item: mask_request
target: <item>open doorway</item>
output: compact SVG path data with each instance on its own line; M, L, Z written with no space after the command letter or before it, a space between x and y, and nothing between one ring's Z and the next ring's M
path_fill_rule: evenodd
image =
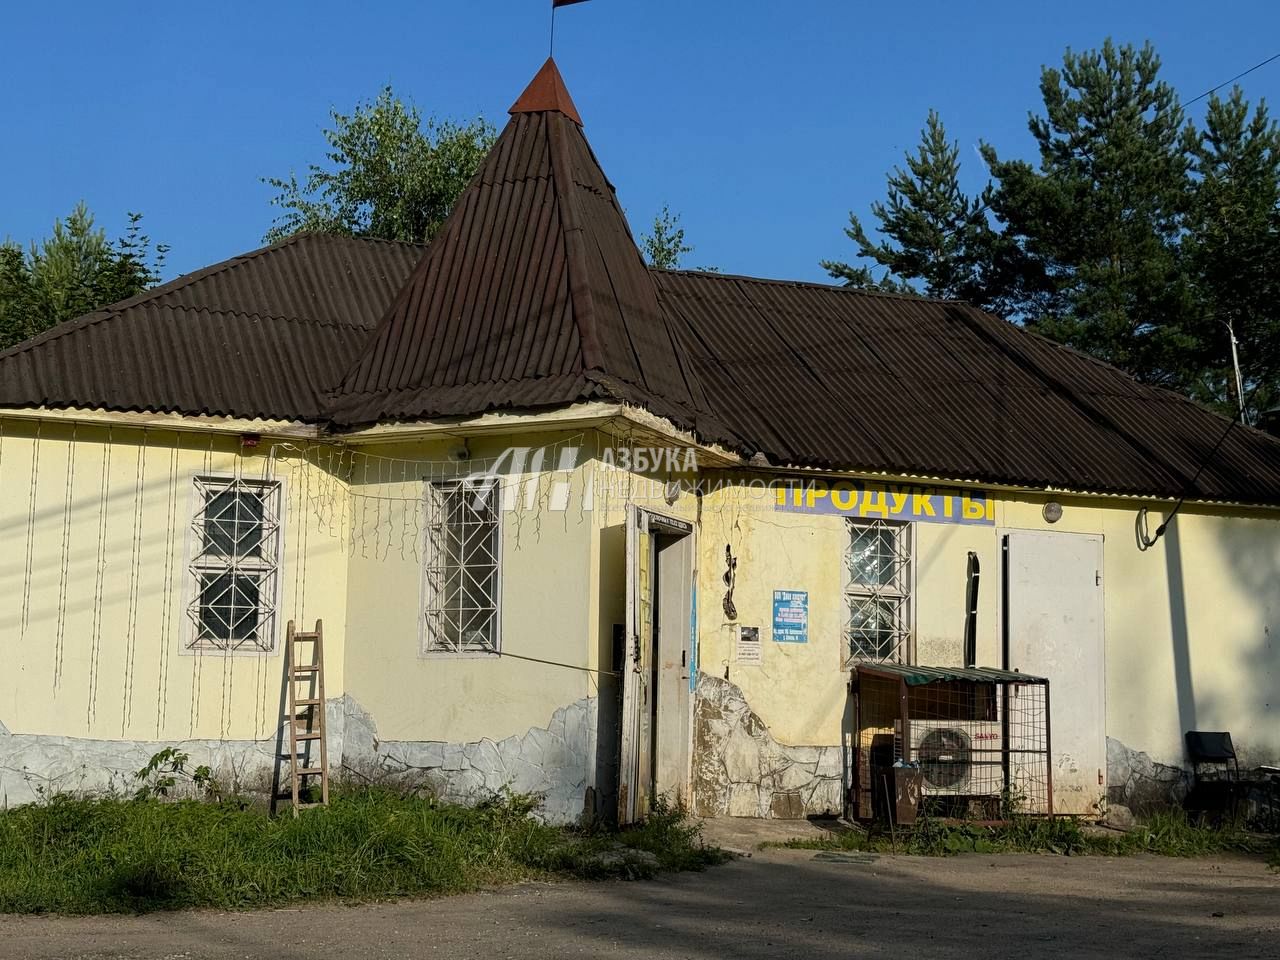
M645 819L656 796L666 796L675 801L689 802L691 715L691 645L693 608L694 536L692 524L632 506L628 508L626 547L626 648L623 660L618 819L623 825Z

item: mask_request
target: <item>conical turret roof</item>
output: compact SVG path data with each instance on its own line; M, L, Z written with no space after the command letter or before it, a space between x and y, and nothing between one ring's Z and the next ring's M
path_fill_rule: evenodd
M480 170L343 381L335 399L335 422L351 424L446 415L473 409L478 390L494 396L495 406L528 407L607 397L644 404L657 413L690 426L706 405L675 331L659 306L656 286L638 250L612 186L584 136L576 108L553 61L548 61L512 109L511 118Z

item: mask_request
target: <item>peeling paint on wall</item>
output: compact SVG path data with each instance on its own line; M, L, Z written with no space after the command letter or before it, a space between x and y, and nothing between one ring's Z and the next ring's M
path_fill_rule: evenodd
M597 721L597 700L588 697L556 710L546 728L532 727L525 735L461 744L430 741L379 741L374 718L348 695L326 703L326 729L334 779L347 771L362 778L417 774L445 800L472 804L504 789L544 795L538 814L551 823L574 823L583 816ZM56 793L88 794L133 791L133 774L163 748L174 747L190 755L192 765L207 764L222 783L250 794L265 795L270 793L278 744L274 737L261 740L187 740L175 742L110 740L27 734L10 734L0 723L0 801L7 807L33 802ZM287 783L287 772L282 772L282 785Z
M1116 739L1107 737L1107 801L1112 804L1121 804L1135 811L1139 811L1180 804L1189 791L1191 780L1189 770L1155 761L1147 753L1135 750Z
M797 819L813 815L838 815L843 812L845 771L849 768L841 746L790 746L778 742L747 702L740 688L730 682L700 672L696 692L694 747L694 804L697 815Z
M342 766L356 773L420 774L442 799L465 804L475 803L505 789L521 794L540 794L544 798L537 812L547 821L560 824L577 823L582 817L594 752L598 710L596 697L582 699L555 711L548 726L530 728L523 736L512 736L499 741L488 739L462 744L437 741L379 741L374 719L351 698L347 698Z

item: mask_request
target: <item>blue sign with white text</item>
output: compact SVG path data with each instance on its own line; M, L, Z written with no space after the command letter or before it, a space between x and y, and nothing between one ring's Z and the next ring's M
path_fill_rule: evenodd
M808 643L808 591L775 590L773 596L773 641L784 643Z

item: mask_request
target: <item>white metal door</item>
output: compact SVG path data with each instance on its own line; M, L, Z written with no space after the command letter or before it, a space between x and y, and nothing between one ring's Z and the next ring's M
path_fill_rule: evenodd
M1101 536L1008 530L1008 616L1009 668L1050 679L1053 795L1055 813L1082 815L1098 813L1105 793L1106 748L1105 741L1105 675L1103 637L1103 557Z

